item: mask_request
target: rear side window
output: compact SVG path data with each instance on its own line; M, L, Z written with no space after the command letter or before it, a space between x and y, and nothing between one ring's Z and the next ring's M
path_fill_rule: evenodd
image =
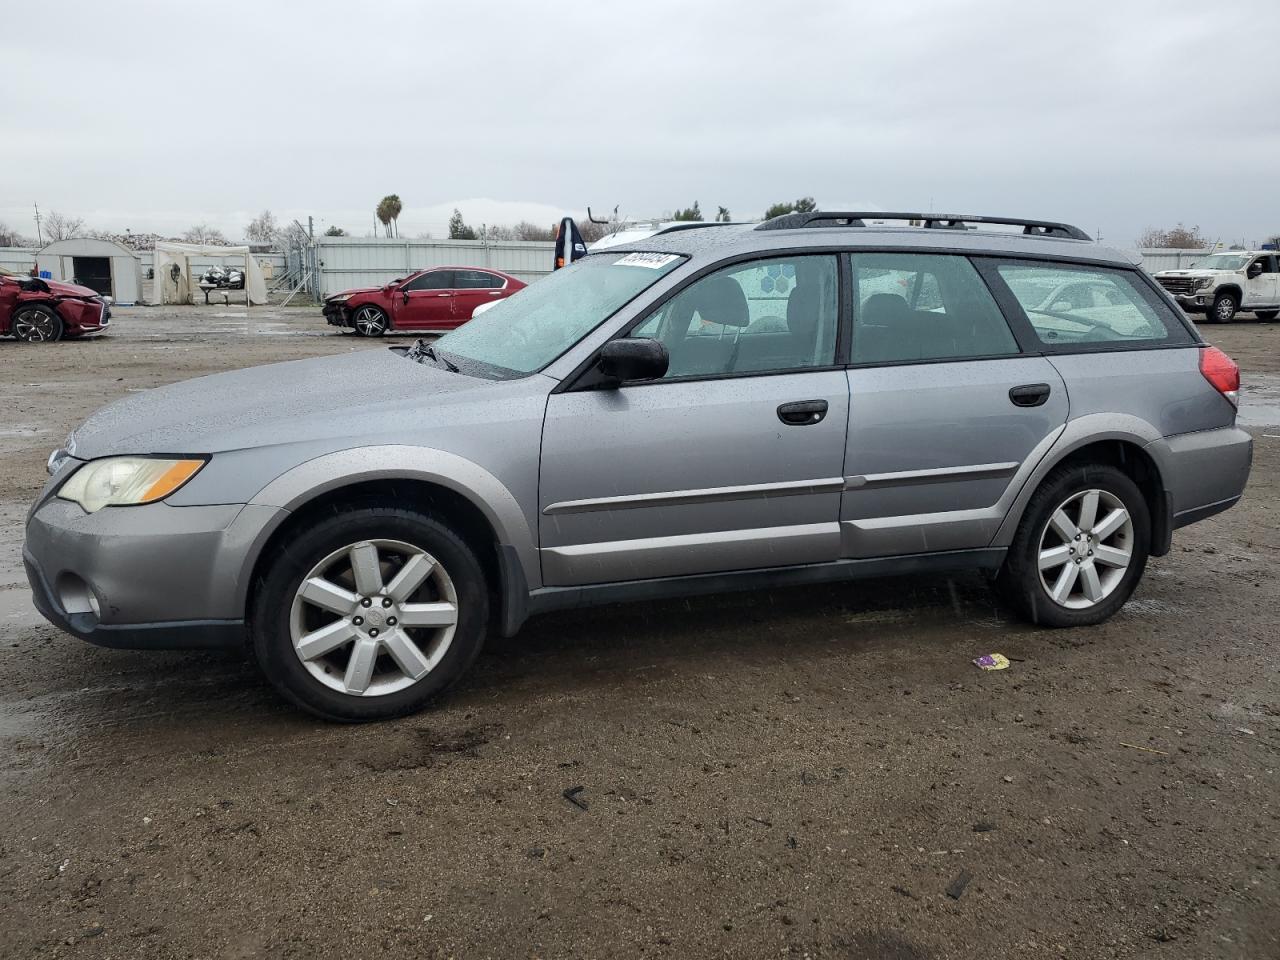
M1141 280L1129 272L1059 264L1001 263L995 269L1022 308L1037 339L1045 346L1139 342L1184 342L1186 333L1167 313L1167 309L1147 290L1141 286Z
M1017 355L1019 347L1002 313L974 266L963 256L900 253L871 253L850 255L856 293L854 316L853 363L907 363L920 361Z
M474 289L501 288L504 284L504 280L496 275L481 271L468 270L455 271L454 287L461 289Z

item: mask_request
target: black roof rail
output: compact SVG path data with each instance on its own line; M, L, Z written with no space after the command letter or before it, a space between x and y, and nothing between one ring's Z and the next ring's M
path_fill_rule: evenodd
M991 216L927 213L864 211L855 212L841 211L817 211L806 213L792 213L773 218L758 225L756 230L797 229L813 226L838 226L865 227L867 220L919 221L924 228L937 229L967 229L967 224L993 224L1023 227L1023 234L1028 235L1091 241L1091 237L1076 226L1058 222Z

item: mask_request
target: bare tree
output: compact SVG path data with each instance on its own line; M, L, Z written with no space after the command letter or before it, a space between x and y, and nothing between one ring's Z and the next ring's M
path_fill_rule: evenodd
M35 240L25 237L4 223L0 223L0 247L22 247L35 246Z
M513 229L514 239L525 241L548 241L554 238L555 228L542 227L536 224L526 221L520 221Z
M1209 246L1209 241L1201 234L1198 226L1185 227L1180 221L1175 227L1166 229L1149 227L1139 235L1138 244L1140 248L1204 249Z
M229 242L221 231L204 223L200 223L193 226L183 233L181 240L187 243L226 246Z
M584 241L589 244L593 243L609 235L612 231L613 225L608 223L596 223L589 220L577 222Z
M244 237L252 242L261 243L270 243L274 242L279 231L279 227L273 214L270 210L263 210L258 217L254 218L244 229Z
M84 235L84 220L81 218L66 216L56 211L51 211L42 218L42 227L45 240L50 242L69 239Z

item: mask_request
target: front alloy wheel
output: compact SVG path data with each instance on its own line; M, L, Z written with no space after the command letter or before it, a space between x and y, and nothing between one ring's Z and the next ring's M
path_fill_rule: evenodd
M365 305L357 308L353 316L353 322L356 332L363 336L372 337L381 336L386 332L387 326L386 315L379 308L369 305Z
M364 540L338 549L317 563L297 587L290 614L290 634L294 650L307 671L321 684L350 695L369 697L396 693L419 681L440 663L451 645L458 621L458 604L455 586L442 564L420 547L394 540Z
M426 504L413 510L383 500L368 499L300 515L264 561L249 612L250 639L258 663L273 686L293 703L323 718L346 721L385 719L419 710L464 674L479 652L489 624L489 584L478 556L468 542Z
M1054 602L1069 609L1086 609L1103 601L1114 592L1122 581L1132 559L1133 543L1133 522L1123 503L1113 493L1098 489L1089 489L1072 495L1053 512L1041 533L1038 560L1041 585Z
M64 330L61 318L49 307L41 303L18 309L12 316L12 333L20 341L36 343L57 341L62 338Z

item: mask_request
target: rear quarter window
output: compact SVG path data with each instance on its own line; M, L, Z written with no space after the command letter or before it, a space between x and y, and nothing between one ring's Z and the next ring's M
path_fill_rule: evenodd
M1172 345L1192 343L1191 335L1163 300L1133 271L1087 266L1033 262L998 262L993 270L1022 311L1035 338L1046 348L1113 347L1122 348L1129 345Z

